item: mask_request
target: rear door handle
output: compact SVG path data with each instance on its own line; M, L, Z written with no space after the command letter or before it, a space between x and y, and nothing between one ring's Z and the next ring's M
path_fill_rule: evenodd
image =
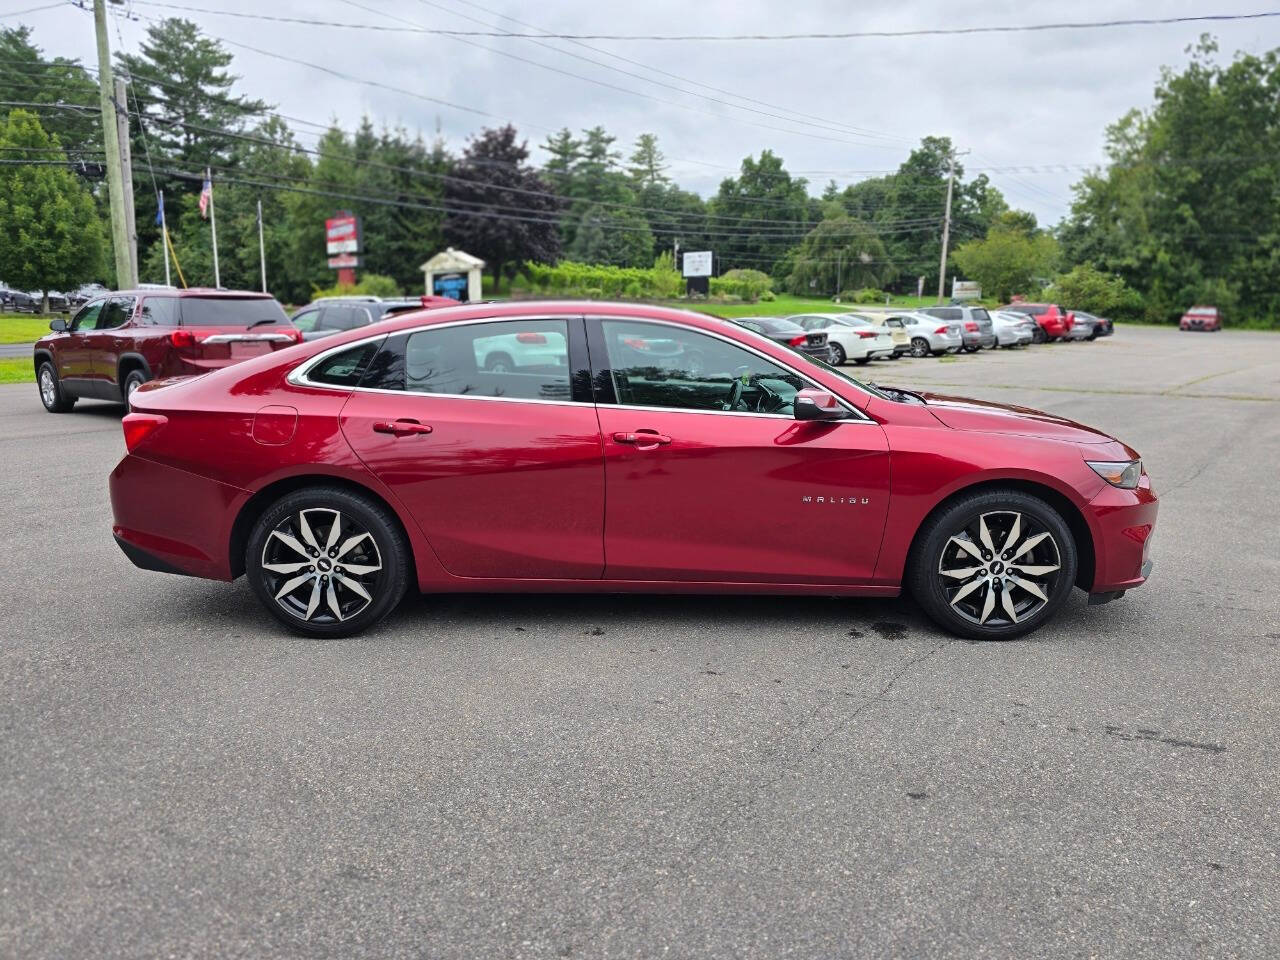
M413 418L401 418L391 422L383 421L374 422L372 429L376 432L392 435L398 437L433 433L433 428L429 425L423 424Z
M613 441L620 444L631 444L642 448L670 444L672 437L647 429L641 429L634 432L617 432L613 434Z

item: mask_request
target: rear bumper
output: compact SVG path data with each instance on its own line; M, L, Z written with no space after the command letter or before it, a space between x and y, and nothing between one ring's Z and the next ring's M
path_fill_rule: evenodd
M232 580L228 553L232 520L249 495L247 491L131 454L125 456L110 474L109 485L113 514L113 535L123 551L135 565L143 569L221 580Z

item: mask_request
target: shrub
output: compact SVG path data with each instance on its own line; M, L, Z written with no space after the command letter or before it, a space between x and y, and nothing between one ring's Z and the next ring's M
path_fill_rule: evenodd
M840 291L839 298L841 302L860 304L883 304L887 295L879 289L870 287L865 287L860 289Z
M680 275L670 267L670 256L664 259L660 257L653 268L624 267L563 261L555 265L528 262L523 269L531 289L539 293L612 299L670 299L679 295L683 286Z
M331 287L313 290L312 299L359 295L395 298L403 295L403 291L392 277L374 274L365 274L355 285L344 285L338 284Z
M1121 278L1099 271L1089 264L1080 264L1067 273L1059 275L1047 289L1052 299L1062 302L1064 306L1118 319L1136 319L1142 316L1144 311L1143 299L1139 293L1126 285Z
M710 293L717 297L735 296L742 300L755 301L772 288L772 278L761 271L750 269L733 269L718 277L710 278Z

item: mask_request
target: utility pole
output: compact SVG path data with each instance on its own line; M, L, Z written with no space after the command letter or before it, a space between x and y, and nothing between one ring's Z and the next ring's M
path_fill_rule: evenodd
M99 71L99 84L103 134L107 168L114 258L118 287L126 288L131 285L132 265L129 250L124 191L121 164L119 135L113 98L114 91L106 17L105 0L94 0L94 10Z
M261 199L257 199L257 222L259 238L262 292L267 293L267 285L265 263L265 250L263 230L263 220Z
M942 304L944 300L945 288L945 268L948 250L954 178L955 153L953 148L948 157L948 173L945 212L942 237L937 299L937 304Z
M138 279L137 238L135 201L131 168L131 142L129 132L128 95L127 78L117 77L114 82L116 119L119 148L127 242L130 265L130 271L127 286L131 288L136 287Z

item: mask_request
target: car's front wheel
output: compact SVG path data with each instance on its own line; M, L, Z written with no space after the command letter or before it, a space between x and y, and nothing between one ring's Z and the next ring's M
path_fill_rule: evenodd
M60 413L69 412L73 407L75 402L74 398L68 397L62 389L55 370L51 361L42 363L37 374L37 380L39 392L42 403L47 411L53 413Z
M925 338L921 337L912 338L910 352L913 357L920 358L928 356L931 352L929 341Z
M408 544L394 515L386 507L371 498L343 488L318 486L289 493L266 509L254 525L246 547L245 568L256 595L276 619L297 632L314 637L342 637L358 633L385 618L405 594L412 566Z
M1077 551L1071 532L1061 515L1042 499L1011 489L990 491L961 498L931 518L917 535L907 573L910 590L928 615L945 630L981 641L1011 639L1036 629L1052 617L1073 588L1077 569Z

